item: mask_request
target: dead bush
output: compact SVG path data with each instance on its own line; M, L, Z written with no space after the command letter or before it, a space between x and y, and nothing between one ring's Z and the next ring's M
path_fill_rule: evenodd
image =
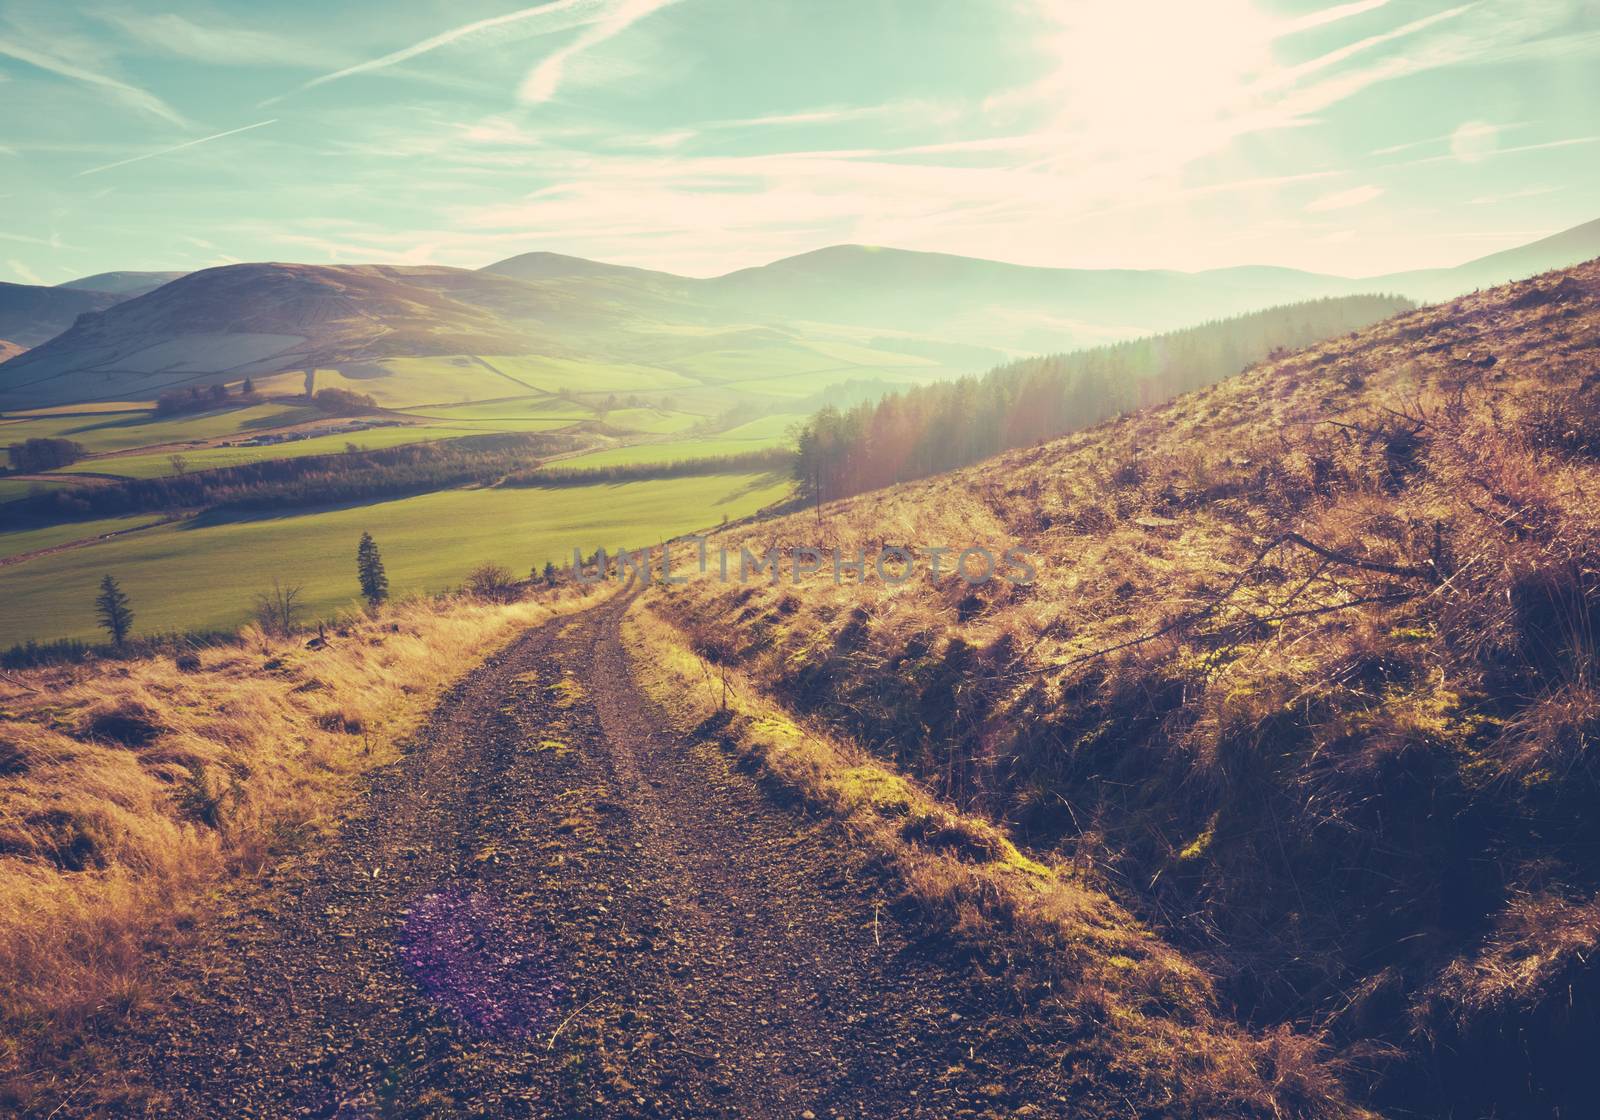
M344 710L330 710L319 714L315 721L318 727L324 731L354 735L361 734L365 729L365 721L360 715Z
M96 708L87 713L76 729L78 737L133 748L142 747L151 743L169 730L158 711L137 700L125 699L113 704Z
M508 568L492 563L484 563L476 568L469 574L465 585L467 592L475 598L490 602L508 602L517 598L518 582Z

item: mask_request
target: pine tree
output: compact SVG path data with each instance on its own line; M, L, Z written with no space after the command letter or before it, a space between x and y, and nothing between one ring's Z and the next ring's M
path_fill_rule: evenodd
M106 573L100 585L100 591L96 598L96 611L100 626L107 631L115 645L121 646L130 632L134 616L129 604L129 600L112 575Z
M364 532L359 542L357 556L358 576L362 594L371 606L375 607L388 598L389 584L379 550L370 533Z
M543 570L543 577L547 585L554 586L557 580L557 570L553 562L547 560Z

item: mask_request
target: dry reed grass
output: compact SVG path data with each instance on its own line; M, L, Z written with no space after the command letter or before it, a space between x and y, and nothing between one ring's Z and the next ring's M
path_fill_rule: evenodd
M6 979L0 998L0 1071L15 1076L30 1060L30 1048L141 999L141 965L152 943L206 909L208 893L231 876L248 875L327 829L363 772L396 759L402 739L422 722L449 683L522 629L587 601L552 593L539 601L492 605L467 599L410 601L387 608L376 619L355 613L327 632L326 644L273 637L249 627L233 646L205 650L199 668L156 657L19 672L0 676L0 975Z

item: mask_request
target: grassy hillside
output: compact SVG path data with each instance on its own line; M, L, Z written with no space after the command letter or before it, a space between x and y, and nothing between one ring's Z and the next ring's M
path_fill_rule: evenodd
M744 674L806 718L923 777L941 796L1014 825L1028 842L1069 862L1206 964L1243 1020L1325 1032L1378 1104L1434 1116L1582 1115L1593 1095L1600 921L1596 750L1600 740L1600 376L1600 262L1413 312L1060 441L1003 455L968 469L737 530L730 546L878 551L889 546L1024 547L1035 555L1036 582L969 584L920 569L904 584L814 576L800 586L703 582L655 593L657 609L688 632L703 656Z

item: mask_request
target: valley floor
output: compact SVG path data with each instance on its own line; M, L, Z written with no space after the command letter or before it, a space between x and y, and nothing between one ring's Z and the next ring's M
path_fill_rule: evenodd
M192 940L151 969L156 1001L82 1053L40 1114L235 1116L981 1116L1099 1114L1121 1095L1101 1101L1064 1060L1037 1061L1038 1027L1004 1008L1001 988L897 913L892 891L834 824L779 805L718 750L674 729L635 686L618 628L628 599L533 629L452 690L402 761L381 772L334 841L284 866L204 922Z

